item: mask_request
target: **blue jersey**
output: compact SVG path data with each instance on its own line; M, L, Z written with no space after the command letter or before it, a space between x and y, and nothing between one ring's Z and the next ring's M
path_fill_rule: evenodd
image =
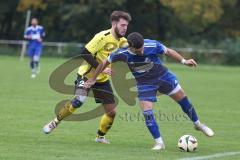
M127 48L123 49L119 49L119 50L113 53L108 57L108 61L111 63L118 61L123 61L127 63L131 71L135 78L138 83L143 83L150 80L157 79L163 75L167 72L167 68L163 66L161 61L159 57L160 54L164 54L167 50L165 46L159 42L155 40L144 39L144 51L143 55L137 55L133 53Z
M28 37L26 36L31 36L31 40L30 38L28 45L31 47L37 47L42 46L42 43L38 41L39 38L43 39L45 36L45 32L43 27L39 25L35 26L36 27L32 26L29 26L26 30L24 34L24 38Z

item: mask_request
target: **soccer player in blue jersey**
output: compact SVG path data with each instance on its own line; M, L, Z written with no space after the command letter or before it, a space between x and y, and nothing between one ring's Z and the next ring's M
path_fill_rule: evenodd
M27 51L30 58L30 65L32 72L31 78L35 78L36 77L36 73L40 73L39 62L42 51L42 43L43 39L45 36L45 32L43 27L39 25L38 26L38 21L36 18L32 18L31 22L31 26L29 26L26 30L24 34L24 38L28 40L28 51Z
M179 54L174 50L166 47L162 44L156 40L144 39L141 34L135 32L130 34L127 38L129 47L124 49L120 49L114 53L109 56L107 60L103 61L103 63L99 65L95 72L93 77L86 82L84 87L88 88L95 83L97 75L108 65L117 61L121 61L126 62L136 80L138 93L138 97L140 102L140 106L143 112L145 119L146 125L150 132L156 143L152 149L155 150L160 150L165 149L165 146L159 130L159 128L156 122L152 108L153 108L153 102L156 102L156 96L157 92L168 95L180 105L182 109L188 116L194 124L195 129L201 131L206 135L210 137L214 135L214 132L210 128L205 125L201 123L193 106L178 82L176 76L163 65L159 57L160 54L164 54L178 61L187 66L196 67L197 63L192 59L186 60Z

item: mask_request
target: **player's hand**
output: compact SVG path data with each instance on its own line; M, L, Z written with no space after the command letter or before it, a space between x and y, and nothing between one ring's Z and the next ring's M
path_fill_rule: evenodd
M42 42L42 39L40 38L36 40L39 42Z
M197 67L197 63L196 62L194 59L190 59L188 60L187 60L183 63L186 65L192 67Z
M111 76L113 74L113 70L110 68L106 68L101 72L103 73Z
M87 80L84 84L83 88L88 89L92 87L90 86L92 86L96 83L96 79L91 78Z
M31 40L32 38L32 36L30 35L25 37L27 38L25 39Z

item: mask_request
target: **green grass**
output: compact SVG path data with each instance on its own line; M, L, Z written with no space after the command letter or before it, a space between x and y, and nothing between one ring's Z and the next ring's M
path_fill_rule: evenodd
M88 121L80 122L63 122L52 134L48 135L43 134L42 129L43 125L54 117L54 107L61 99L71 98L71 95L64 95L56 92L49 87L48 79L53 70L65 61L65 59L47 58L42 58L41 63L41 74L35 79L30 79L30 72L27 59L22 62L16 57L1 56L0 59L0 127L0 160L77 160L81 159L88 160L110 160L114 159L119 160L153 160L157 159L172 160L180 158L202 156L225 152L231 152L240 151L239 139L240 137L240 122L239 97L240 89L239 85L240 77L240 67L228 67L199 65L199 67L193 70L182 65L170 64L167 66L177 74L180 83L195 106L201 120L213 128L216 134L214 138L209 138L194 130L191 123L183 117L178 121L172 119L171 114L183 116L181 110L176 103L165 96L160 97L155 105L155 110L168 115L168 119L163 117L157 119L160 126L161 132L166 144L166 150L159 152L154 152L150 150L154 142L151 137L146 128L144 122L136 117L140 110L137 105L133 107L128 105L120 100L118 108L118 113L113 127L107 136L111 143L110 145L105 145L97 144L93 141L95 137L95 133L98 127L99 117ZM186 153L180 152L176 146L178 138L184 134L193 134L198 140L199 146L196 152L192 153ZM89 110L96 106L91 98L79 112ZM219 158L229 160L236 160L240 159L240 155ZM75 78L75 74L73 71L66 81L70 84ZM131 119L128 117L131 113Z

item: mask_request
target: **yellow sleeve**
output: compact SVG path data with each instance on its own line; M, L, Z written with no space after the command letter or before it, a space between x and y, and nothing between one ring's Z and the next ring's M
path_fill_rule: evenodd
M127 39L124 37L123 36L120 40L120 43L119 48L126 48L128 46Z
M85 47L90 53L94 54L102 49L102 48L105 44L106 43L104 39L104 35L102 34L97 34L93 37L94 38L90 40L85 46Z

